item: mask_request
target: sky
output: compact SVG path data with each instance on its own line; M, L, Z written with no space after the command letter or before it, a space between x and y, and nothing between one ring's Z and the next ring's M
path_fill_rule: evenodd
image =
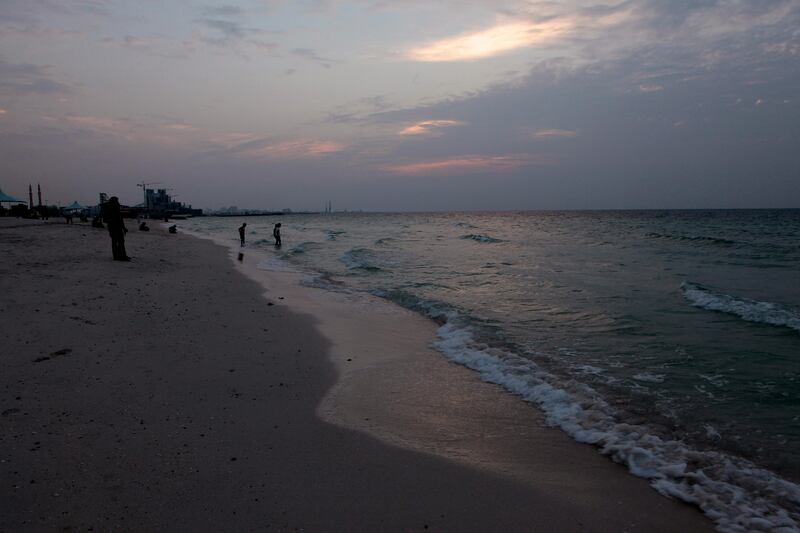
M0 189L26 199L29 184L41 184L44 200L49 204L96 203L99 191L118 196L127 205L143 201L139 182L165 188L179 200L197 207L321 210L329 200L335 209L378 211L679 208L800 207L800 0L508 0L240 0L199 2L183 0L0 0Z

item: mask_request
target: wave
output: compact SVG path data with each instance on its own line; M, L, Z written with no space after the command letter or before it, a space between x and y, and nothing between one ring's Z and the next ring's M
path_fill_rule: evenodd
M434 346L449 359L478 372L483 380L500 385L542 409L549 424L560 428L577 441L594 445L601 453L626 466L633 474L648 479L652 487L665 496L677 498L696 505L724 531L741 532L749 531L794 530L800 528L800 486L784 479L743 459L720 452L694 450L682 441L659 436L644 424L622 422L613 408L592 388L573 380L561 383L556 376L548 372L532 361L504 348L495 347L480 341L474 324L456 309L442 303L422 300L404 291L375 291L378 295L432 318L440 324Z
M326 239L330 241L335 241L339 235L346 233L345 231L330 230L326 230Z
M312 241L307 241L299 244L286 251L281 254L284 257L291 257L305 254L306 253L311 250L320 244Z
M299 283L304 286L323 289L336 292L347 292L346 288L344 283L332 277L332 273L324 272L322 273L305 275Z
M377 272L382 270L380 267L374 264L375 260L374 255L370 250L362 248L355 248L346 252L340 257L340 261L350 270L362 270L370 272Z
M464 235L459 238L466 240L473 240L478 242L487 243L495 243L504 242L502 240L483 235L477 234L467 234L469 235Z
M696 283L684 282L681 286L684 297L696 307L734 315L746 321L786 327L800 332L800 309L794 309L770 302L764 302L731 296L723 293L715 292L709 288Z
M374 241L374 244L380 246L386 245L392 243L396 241L396 239L391 237L383 237L385 238L380 238Z
M736 241L722 238L698 235L698 236L674 234L664 234L652 232L644 234L645 236L651 238L681 241L686 241L704 244L714 245L728 247L736 246L740 244Z

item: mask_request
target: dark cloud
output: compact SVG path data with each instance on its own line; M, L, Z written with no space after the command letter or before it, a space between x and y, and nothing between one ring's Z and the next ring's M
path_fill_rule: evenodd
M462 121L466 126L450 129L438 137L408 138L385 156L386 160L407 162L444 160L469 154L520 155L551 158L556 164L485 177L497 185L485 197L486 207L507 208L511 206L553 208L796 206L799 195L800 147L800 69L796 31L800 24L796 2L756 2L761 9L721 2L685 2L684 10L669 3L671 32L662 27L652 30L663 38L636 43L607 57L539 62L526 78L468 95L410 109L382 111L360 118L367 123L386 125L441 119ZM535 133L549 130L581 132L574 136L552 136L545 141ZM435 179L454 186L464 177ZM649 19L636 19L640 29L648 31ZM730 4L737 9L719 11ZM692 34L699 27L706 31Z
M291 54L297 57L311 61L317 63L326 68L330 68L335 61L331 59L322 56L318 54L315 50L307 48L295 48L290 51Z
M223 6L207 7L202 10L206 16L211 18L222 17L227 18L236 17L240 17L244 15L244 10L238 6L228 5L221 5Z
M3 0L0 4L0 26L7 25L31 29L40 25L48 17L53 15L72 16L78 15L109 16L109 0L75 0L68 2L56 0Z
M0 94L8 96L23 96L33 94L67 94L73 91L71 87L52 78L49 74L47 68L31 64L22 63L18 64L8 62L0 58Z
M207 7L202 10L203 17L199 21L202 25L213 31L212 35L202 36L200 40L206 43L221 47L239 48L243 45L252 45L264 49L274 49L278 45L265 39L271 33L262 29L249 26L244 22L246 11L238 6L225 5L216 7Z

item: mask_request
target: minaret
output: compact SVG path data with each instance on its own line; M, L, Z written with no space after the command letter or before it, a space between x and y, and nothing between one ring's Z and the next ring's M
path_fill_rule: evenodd
M38 206L41 207L42 205L42 201L41 188L40 184L37 184L38 200Z
M32 209L33 207L33 203L32 186L33 185L29 184L29 209Z

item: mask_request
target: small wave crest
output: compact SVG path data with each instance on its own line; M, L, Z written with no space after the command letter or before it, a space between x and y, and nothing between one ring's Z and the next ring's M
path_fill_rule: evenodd
M306 276L299 283L304 286L340 292L346 291L344 283L332 277L331 273L325 272Z
M428 316L440 324L434 346L448 358L478 372L483 380L497 384L541 408L550 424L560 428L577 441L595 445L601 453L626 466L635 475L646 478L659 493L697 505L723 530L736 532L781 530L792 531L800 527L800 486L784 479L745 460L721 452L692 450L683 441L660 437L646 425L622 422L615 410L593 388L572 380L563 382L534 362L508 349L489 345L479 340L479 335L470 318L444 303L423 300L403 291L376 291L375 294Z
M361 270L371 272L378 272L382 270L379 266L375 265L375 260L374 255L370 250L363 248L355 248L346 252L340 257L340 261L350 270Z
M282 254L282 256L287 257L292 257L305 254L319 244L317 243L309 241L299 244L291 248Z
M469 235L464 235L459 238L466 240L472 240L477 242L488 243L498 243L503 241L499 239L493 238L489 236L477 234L467 234Z
M693 306L708 310L731 314L750 322L787 327L800 332L800 309L792 309L776 303L756 301L744 298L739 298L714 291L709 288L696 283L684 282L681 286L684 296Z
M337 240L338 236L343 234L347 232L344 231L332 230L327 230L326 233L326 239L330 241L334 241Z
M649 232L644 235L649 238L670 240L679 241L692 242L700 244L713 245L727 247L737 246L739 243L735 241L723 238L699 235L664 234L653 232Z

